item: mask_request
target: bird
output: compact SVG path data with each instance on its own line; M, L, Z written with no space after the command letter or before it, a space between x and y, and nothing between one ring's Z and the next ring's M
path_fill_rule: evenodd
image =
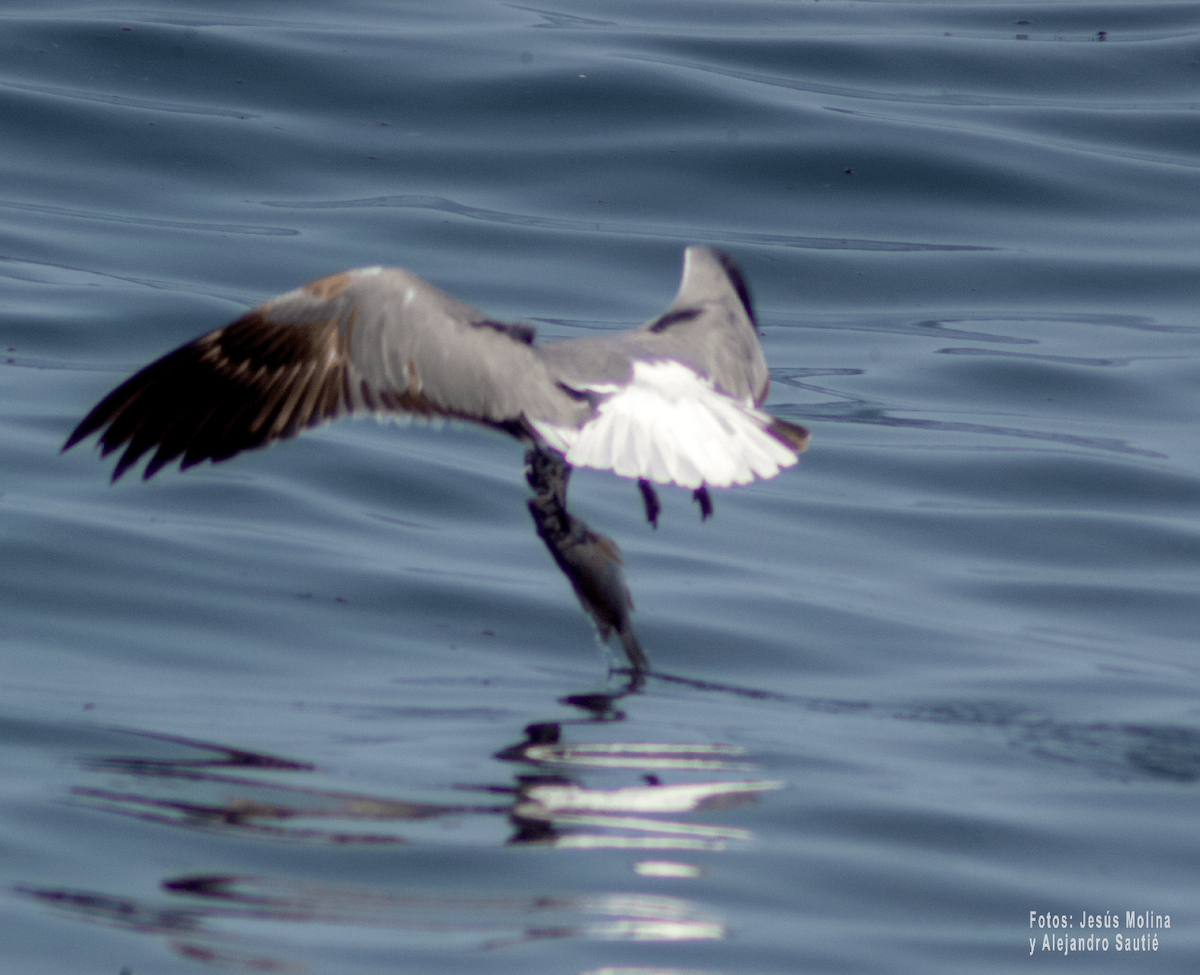
M715 247L688 246L677 294L667 310L633 329L602 336L538 342L533 325L496 320L404 269L373 266L330 275L273 298L152 362L114 389L89 412L65 440L63 452L96 432L102 457L121 450L111 475L114 483L148 454L141 476L148 479L176 460L182 470L206 460L216 463L347 415L443 419L479 424L512 437L564 466L605 470L637 481L650 525L657 526L659 505L653 484L691 488L705 518L713 511L708 491L770 478L794 464L810 438L808 429L763 411L769 380L749 290L733 258Z

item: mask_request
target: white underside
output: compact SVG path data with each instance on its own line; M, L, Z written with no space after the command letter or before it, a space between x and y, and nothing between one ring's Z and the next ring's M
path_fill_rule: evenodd
M703 486L723 487L775 476L780 470L796 463L795 453L766 431L773 419L749 402L737 401L717 391L711 383L679 362L634 362L632 382L604 400L598 407L598 415L578 429L530 421L549 446L563 453L570 465L614 471L617 475L692 488Z

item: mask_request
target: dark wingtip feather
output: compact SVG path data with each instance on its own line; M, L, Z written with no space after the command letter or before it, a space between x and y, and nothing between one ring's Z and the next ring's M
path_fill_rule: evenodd
M84 423L80 423L69 436L61 448L60 453L66 452L91 433L94 432L94 429L86 429Z
M749 288L738 266L731 256L719 249L711 248L714 254L720 262L735 290L756 333L759 331L757 321Z
M65 452L104 426L111 418L112 409L110 402L115 394L121 391L121 386L90 411L87 415L74 429L65 442L60 452Z
M142 475L143 481L148 480L160 470L174 459L174 456L164 456L164 452L160 448L145 466Z
M67 439L63 451L99 430L101 457L124 448L111 476L114 483L149 453L142 477L147 480L179 458L182 469L204 460L219 461L271 441L296 435L302 429L333 418L342 410L346 368L343 360L330 361L328 354L336 337L336 319L297 323L275 323L252 311L233 323L190 342L149 365L117 387L88 414Z
M116 464L112 475L111 482L114 483L122 477L130 467L134 465L145 451L137 449L136 445L131 443L126 449Z

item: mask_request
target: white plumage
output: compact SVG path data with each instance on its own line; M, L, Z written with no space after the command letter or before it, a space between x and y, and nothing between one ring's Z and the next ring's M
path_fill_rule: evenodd
M775 419L754 406L752 401L740 401L718 392L712 383L678 361L634 361L631 383L608 395L596 408L596 415L578 428L534 422L535 430L572 465L611 471L622 476L691 488L703 486L726 487L776 475L780 470L796 463L796 454L767 431ZM585 386L588 391L601 392L600 388Z

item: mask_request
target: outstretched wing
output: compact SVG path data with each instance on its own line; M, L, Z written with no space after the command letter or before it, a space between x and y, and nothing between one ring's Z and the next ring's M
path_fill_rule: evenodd
M537 350L561 383L596 400L595 414L579 426L529 419L546 443L563 453L569 463L666 484L724 487L772 477L795 462L808 441L806 429L773 417L759 409L768 392L768 371L757 337L751 300L742 276L728 256L713 248L694 246L686 249L681 284L668 311L634 330L616 336L550 343Z
M125 448L112 473L114 481L152 449L143 477L148 478L176 458L184 469L206 459L219 461L348 413L363 411L448 417L474 421L520 433L526 413L568 424L580 422L590 408L555 383L532 348L533 330L527 326L499 323L409 273L400 269L366 268L321 279L257 307L230 324L199 337L141 370L102 400L68 437L64 451L99 429L102 455Z

